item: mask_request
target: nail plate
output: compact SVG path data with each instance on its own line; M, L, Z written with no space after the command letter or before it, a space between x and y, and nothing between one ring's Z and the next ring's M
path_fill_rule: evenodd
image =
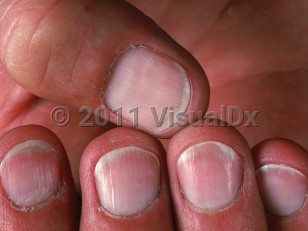
M209 141L211 142L205 142L194 145L185 150L178 159L177 168L179 179L181 189L186 199L198 209L205 210L212 210L226 207L233 201L241 187L242 183L242 161L235 151L231 148L223 143Z
M150 152L137 147L130 146L114 150L101 157L96 165L94 174L98 196L101 204L108 212L114 215L126 217L133 217L143 212L157 199L160 187L160 165L157 157Z
M110 73L108 85L102 100L104 105L105 103L109 109L114 109L121 108L123 118L131 121L138 122L138 126L152 133L159 133L174 125L177 121L176 113L185 112L188 106L190 98L190 84L186 72L179 64L167 57L154 50L140 46L138 47L132 47L122 54L115 63Z
M1 182L5 191L10 199L12 201L17 205L23 207L35 207L49 200L54 195L55 195L59 188L61 180L61 173L60 162L57 151L50 145L45 142L38 140L28 140L13 147L5 156L1 163L0 168Z
M262 199L268 211L274 214L281 216L287 216L292 214L299 210L306 200L306 196L308 188L308 184L306 176L297 170L293 168L287 166L274 164L269 164L261 167L256 171L256 176Z

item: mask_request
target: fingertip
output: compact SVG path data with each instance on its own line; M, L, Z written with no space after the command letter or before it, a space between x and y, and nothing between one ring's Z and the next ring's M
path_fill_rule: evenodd
M68 160L63 146L58 138L49 130L40 126L32 125L26 125L14 129L3 135L0 139L0 150L1 164L0 171L1 175L0 198L2 206L1 227L13 227L14 230L26 230L31 229L52 230L65 228L70 229L74 229L78 227L78 209L74 185ZM42 217L49 217L52 219L42 219ZM57 213L52 212L57 210Z
M201 66L191 54L178 44L149 18L130 4L124 1L116 1L83 3L72 1L50 1L40 3L40 7L31 7L34 3L30 1L15 4L10 8L9 4L3 6L4 18L0 25L2 46L0 60L7 73L28 90L38 96L79 108L84 105L90 106L94 112L100 106L105 104L108 108L108 119L117 124L120 116L124 126L136 127L157 137L164 138L170 137L190 122L198 119L199 113L204 116L209 102L209 85L205 74ZM22 12L22 20L16 20L19 16L16 12ZM138 119L135 118L135 109L138 108ZM166 108L166 113L162 112Z
M118 128L107 132L93 140L86 148L81 161L80 175L81 181L83 201L82 206L81 230L100 230L103 226L108 229L125 230L171 230L173 226L168 184L167 169L164 149L158 141L148 135L138 131L127 128Z
M306 216L307 216L308 210L306 203L308 187L307 173L308 159L307 151L302 147L296 143L290 140L279 138L273 138L262 141L252 148L256 172L256 176L259 189L264 205L266 209L269 228L275 230L305 230L308 226Z
M168 149L168 164L172 195L178 223L177 224L179 229L188 230L205 229L206 227L215 230L266 230L266 222L262 202L259 195L255 178L252 158L250 149L247 143L236 129L229 127L207 127L204 122L204 126L196 127L191 126L181 131L171 139ZM191 221L187 223L187 218Z

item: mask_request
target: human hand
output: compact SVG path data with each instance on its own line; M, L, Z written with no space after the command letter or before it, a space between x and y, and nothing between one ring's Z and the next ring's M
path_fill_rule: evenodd
M82 119L77 109L86 104L95 109L102 102L113 107L124 106L125 111L134 105L145 108L154 103L146 98L129 98L131 92L138 96L143 92L150 95L160 90L164 101L155 102L156 108L172 105L179 111L205 111L208 103L208 88L202 70L191 56L145 17L125 3L93 2L86 7L84 2L61 1L53 6L52 1L35 3L3 1L1 5L1 67L2 121L0 125L1 133L24 124L40 124L56 133L65 146L76 185L79 189L79 170L80 157L86 145L94 138L110 128L91 127L87 128L77 126ZM173 137L167 152L171 191L170 198L164 152L156 140L142 133L125 129L112 130L100 137L88 146L81 162L81 175L83 194L81 230L107 229L160 230L173 229L172 213L176 216L178 230L226 230L264 230L266 221L253 172L252 159L246 142L233 128L221 127L187 128ZM305 123L307 112L307 50L305 30L307 23L303 18L308 12L305 2L290 5L286 3L250 2L231 3L227 5L215 3L170 3L153 8L151 2L144 1L133 3L150 16L178 42L195 56L207 74L211 88L211 99L209 111L220 112L221 105L234 105L245 111L259 111L257 120L259 127L245 127L244 123L238 127L251 147L266 138L277 137L289 138L307 148ZM148 179L147 190L153 193L145 202L149 203L159 188L158 196L144 212L136 217L127 219L116 218L104 210L98 210L103 202L105 210L112 203L98 198L94 175L96 163L103 154L120 148L122 144L143 148L157 155L160 163L160 169L152 165L153 176ZM232 202L219 204L219 198L212 198L219 208L214 210L207 204L199 205L210 209L198 209L185 199L178 179L177 160L183 151L194 144L209 141L218 141L231 147L241 158L231 160L243 170L237 177L218 168L223 179L228 178L234 187L226 195ZM1 227L32 230L68 230L76 228L77 218L74 212L74 192L67 161L60 142L47 131L34 127L16 129L1 139L1 157L13 146L26 140L37 139L47 142L59 152L63 160L46 162L56 164L62 173L53 178L67 184L61 195L28 213L11 207L11 202L7 199L3 182L1 203L4 211ZM268 213L269 228L282 230L305 229L304 219L307 210L305 205L294 215L304 200L300 198L307 188L306 167L307 158L303 150L292 143L278 140L268 142L255 149L255 164L257 168L270 163L292 167L302 173L291 175L289 169L279 169L285 178L294 176L294 182L276 187L276 191L263 185L262 178L275 180L275 172L259 174L260 193L269 212L280 213L279 209L291 208L292 215L285 217L275 216ZM122 69L121 80L104 81L115 59L130 46L140 44L159 51L158 63L167 56L182 66L188 75L190 86L190 99L189 104L180 93L185 87L185 80L172 71L168 82L164 82L167 77L162 68L155 68L162 72L151 77L151 88L145 89L136 79L133 86L119 84L131 82L126 76L128 67ZM53 108L59 104L70 106L71 120L68 126L60 128L52 125L49 115ZM138 119L144 130L158 137L172 136L176 129L169 129L157 132L156 127L148 123L149 114ZM204 175L217 174L207 163L200 161ZM279 198L279 191L285 187L295 194ZM122 167L124 176L130 168L139 168L128 161ZM146 67L145 58L137 61L130 55L131 64L138 62L136 66ZM268 195L275 195L277 199L273 205L266 204ZM291 203L278 206L282 198ZM105 93L109 91L114 96L107 100ZM163 66L170 72L171 61ZM146 165L150 170L152 161L149 157ZM119 89L127 95L118 98ZM123 197L122 203L135 199ZM121 144L113 144L113 139L119 139ZM173 213L170 206L172 196L174 206ZM58 187L51 187L50 192L58 191ZM14 168L22 169L19 161ZM289 153L277 156L277 151ZM264 164L264 158L273 158ZM115 114L110 120L117 122ZM264 150L274 150L263 155ZM114 90L105 86L106 81ZM19 87L12 78L24 87ZM8 171L15 170L11 165ZM182 176L182 185L186 178ZM299 200L293 200L296 194ZM43 98L34 97L33 93ZM148 73L153 70L148 67Z

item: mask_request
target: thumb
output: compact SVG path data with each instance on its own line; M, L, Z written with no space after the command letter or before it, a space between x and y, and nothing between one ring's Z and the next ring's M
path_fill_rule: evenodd
M117 122L120 115L124 126L134 126L138 121L138 127L158 137L170 137L186 122L197 119L199 112L204 113L208 105L209 97L209 89L205 74L196 60L165 33L151 20L131 5L123 1L51 0L31 0L17 1L9 0L0 2L0 63L4 70L21 85L34 94L44 98L77 107L85 105L95 108L102 105L106 106L108 113L108 119L112 122Z

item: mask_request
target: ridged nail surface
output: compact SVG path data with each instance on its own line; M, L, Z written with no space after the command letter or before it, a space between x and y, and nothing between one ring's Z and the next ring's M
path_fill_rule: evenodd
M149 151L136 147L131 146L114 150L101 157L95 168L95 179L98 196L101 204L109 213L120 216L129 217L135 216L141 213L157 199L160 187L160 165L157 157Z
M107 89L102 101L112 110L121 108L121 114L123 118L128 120L150 132L155 133L159 133L175 125L179 118L175 116L180 112L185 112L190 100L190 83L187 75L185 71L179 64L167 57L151 49L143 47L135 47L129 49L120 56L114 65L110 73Z
M219 142L203 142L190 147L183 152L179 158L177 168L179 179L181 189L186 199L199 209L211 209L209 210L226 207L233 201L242 184L242 174L243 168L241 159L231 147Z
M61 180L61 172L59 155L55 149L51 145L39 140L29 140L14 146L6 155L2 161L0 166L1 174L1 182L5 191L10 199L16 204L22 207L34 207L47 201L58 191Z
M268 211L274 214L281 216L287 216L292 214L299 210L306 200L308 187L308 184L306 176L297 170L288 166L272 164L267 165L263 166L256 171L256 175L260 193L263 201Z

